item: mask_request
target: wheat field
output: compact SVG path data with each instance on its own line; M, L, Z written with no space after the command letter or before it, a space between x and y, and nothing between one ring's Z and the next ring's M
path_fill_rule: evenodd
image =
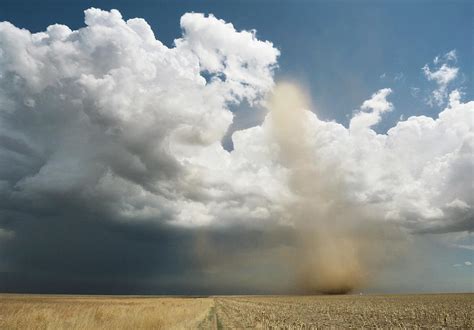
M0 329L199 329L241 329L245 328L286 329L314 329L324 327L351 328L474 328L473 319L474 294L387 295L291 296L247 296L183 297L88 296L32 295L12 295L2 294L0 298Z
M201 323L207 320L208 314L212 309L214 299L206 298L180 298L166 297L166 298L94 296L25 295L6 295L0 295L0 329L172 329L191 329L201 327Z

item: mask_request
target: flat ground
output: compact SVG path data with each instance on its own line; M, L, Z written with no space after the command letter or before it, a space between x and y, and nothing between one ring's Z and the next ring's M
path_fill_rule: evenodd
M366 295L362 296L354 295L337 296L247 297L235 297L219 298L215 300L218 326L238 328L257 327L312 328L334 326L346 328L352 327L456 327L473 328L473 310L474 294L441 295Z
M183 328L190 329L198 328L202 321L206 319L214 303L213 299L207 298L176 298L172 297L160 298L151 297L79 296L45 295L0 295L0 329L157 329Z
M161 328L165 329L200 328L212 329L221 328L311 328L331 326L344 327L452 327L474 328L473 317L474 294L398 295L379 295L309 296L222 296L204 298L80 296L26 295L6 295L0 295L0 329L10 329L104 329Z

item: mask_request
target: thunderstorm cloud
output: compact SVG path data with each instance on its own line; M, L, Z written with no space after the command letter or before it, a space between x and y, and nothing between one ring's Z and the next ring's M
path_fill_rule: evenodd
M248 288L251 278L256 289L266 282L263 268L274 268L291 253L295 238L290 232L298 223L290 204L304 196L326 195L317 206L332 208L334 200L348 211L362 208L373 220L396 227L410 234L470 232L474 230L474 196L472 177L474 166L474 101L463 102L461 90L449 90L449 84L458 74L455 51L422 68L426 78L438 84L432 95L433 104L444 105L437 117L415 116L402 120L382 134L374 130L385 114L397 108L389 99L397 91L386 88L374 92L354 113L348 126L318 118L310 104L292 104L301 109L301 129L284 131L284 144L276 128L277 116L270 110L262 124L232 133L233 150L224 149L222 142L233 122L232 108L242 104L266 108L276 84L274 77L280 52L271 42L259 40L255 31L237 31L232 25L211 15L188 13L181 17L182 34L170 49L157 39L147 22L139 18L124 20L118 10L105 11L92 8L85 11L85 27L75 30L56 24L37 34L5 22L0 23L0 269L2 290L142 292L151 287L157 292L195 292ZM307 185L294 184L302 165L288 159L298 157L284 148L299 141L305 144L303 162L310 167ZM340 220L350 226L351 217ZM116 282L105 281L112 273ZM342 184L335 197L331 194Z

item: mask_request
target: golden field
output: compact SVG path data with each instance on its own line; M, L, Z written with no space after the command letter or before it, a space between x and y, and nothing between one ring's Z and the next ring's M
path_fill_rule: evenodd
M383 295L305 296L220 296L204 298L180 297L88 296L34 295L16 295L2 294L0 298L0 329L7 329L188 329L255 328L312 329L322 327L342 327L415 328L422 327L473 328L473 310L474 294Z
M213 299L205 298L178 298L168 297L164 298L144 297L84 296L38 295L6 295L0 295L0 329L144 329L197 328L201 326L201 322L205 321L213 303Z

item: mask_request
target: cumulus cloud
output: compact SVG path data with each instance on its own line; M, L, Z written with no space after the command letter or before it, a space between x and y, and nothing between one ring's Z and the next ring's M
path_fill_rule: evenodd
M364 101L361 107L361 110L369 110L365 112L360 111L356 113L353 117L350 122L350 128L351 132L364 131L381 121L381 113L387 112L393 110L393 105L387 101L387 96L391 94L392 90L388 88L385 88L372 95L371 99Z
M175 41L176 47L168 48L155 38L148 24L142 19L123 20L118 10L107 12L92 8L85 12L86 27L75 31L61 25L50 26L45 32L33 34L5 22L0 25L1 52L2 146L2 181L7 198L28 202L49 195L72 194L89 202L106 199L110 210L124 217L140 217L191 224L206 222L208 210L196 201L212 198L207 186L201 188L199 164L187 164L183 158L204 152L208 145L219 144L232 121L229 105L243 101L255 102L273 86L272 74L279 52L270 43L257 40L252 32L237 32L233 26L213 17L200 14L185 14L180 21L184 36ZM203 71L211 75L209 82L202 76ZM217 162L225 162L224 158L217 156Z
M474 167L472 156L472 133L474 102L461 103L459 91L453 91L450 95L450 104L435 119L424 116L413 116L404 121L400 121L385 134L378 134L371 128L380 121L382 113L392 110L394 106L386 99L392 90L383 88L362 104L360 111L356 112L347 128L337 123L320 120L313 112L305 111L306 141L310 153L309 157L323 174L323 179L330 180L338 176L345 182L345 188L343 192L352 202L373 207L382 221L394 221L407 228L417 231L460 231L472 229L473 186L462 181L470 176ZM271 155L275 147L263 131L270 130L267 119L260 128L254 128L234 134L237 152L245 148L239 141L240 135L253 133L260 144L253 144L252 148L259 148L261 155ZM274 168L272 173L286 175L279 167ZM281 181L285 181L284 175Z
M432 93L427 102L431 105L435 104L439 106L443 105L448 95L447 90L449 84L457 78L459 70L459 68L454 66L457 60L456 50L452 50L441 57L437 56L433 61L434 67L432 70L427 63L422 69L425 76L428 80L436 83L437 87Z
M415 116L399 122L385 133L378 133L373 129L394 106L389 100L392 90L386 87L374 93L354 114L348 127L318 118L309 104L292 103L304 121L288 117L279 134L275 134L274 115L270 112L261 125L233 132L233 151L224 150L221 142L233 121L231 107L241 103L262 104L274 87L273 75L280 52L268 41L258 40L254 31L237 31L232 25L214 17L195 13L182 15L181 21L182 35L171 49L156 39L149 25L141 19L124 20L118 10L104 11L92 8L85 11L85 27L75 30L56 24L39 33L32 33L6 22L0 23L0 236L2 268L26 272L34 268L47 278L52 270L69 269L73 273L95 268L105 271L133 269L142 274L165 274L159 280L167 282L169 274L188 271L184 283L193 278L204 286L209 284L195 270L219 269L202 258L196 265L195 253L209 250L202 242L208 239L220 246L231 245L230 252L249 257L258 248L275 249L285 256L292 239L286 229L282 235L277 228L293 228L297 220L288 204L304 196L313 198L315 208L332 208L342 201L348 210L364 208L376 221L393 224L411 232L447 233L473 231L473 187L469 179L473 172L473 122L474 102L463 102L459 91L448 91L448 86L457 74L457 69L448 65L455 60L455 52L435 61L436 70L424 69L426 76L437 83L443 98L449 94L448 104L437 117ZM321 180L316 184L303 184L299 170L312 175L304 180ZM278 232L275 238L258 240L260 232ZM259 241L257 246L240 244L249 235ZM110 260L110 267L100 266L103 260ZM263 256L278 265L278 259ZM227 236L225 244L218 239ZM131 247L126 252L120 246Z

